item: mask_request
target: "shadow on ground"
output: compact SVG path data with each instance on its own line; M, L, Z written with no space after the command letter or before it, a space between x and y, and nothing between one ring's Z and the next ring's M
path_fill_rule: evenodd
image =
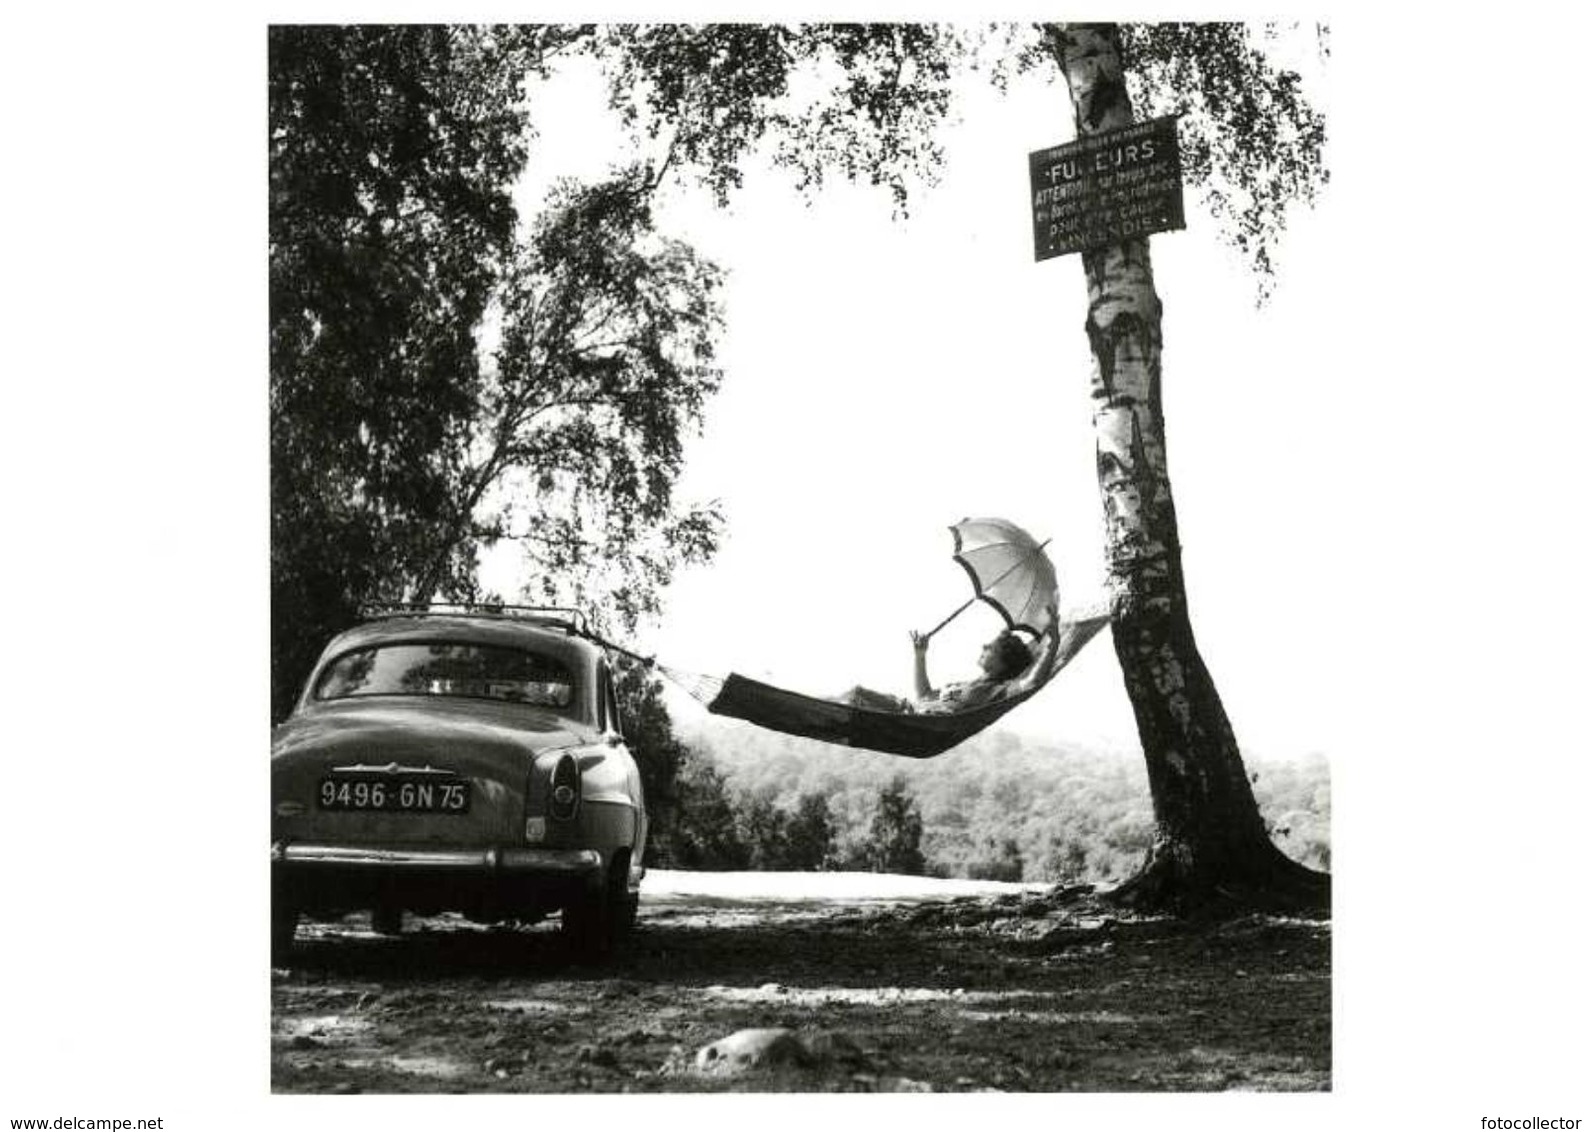
M272 1086L279 1092L865 1091L894 1089L1053 1091L1320 1090L1330 1083L1330 924L1265 916L1207 925L1127 917L1086 902L1060 907L1033 899L964 899L946 903L839 907L683 900L647 908L625 952L603 967L578 962L552 927L485 929L450 917L414 921L402 937L375 936L366 917L303 928L288 965L273 972ZM696 1072L695 1051L737 1030L756 1027L841 1035L852 1054L823 1063L725 1076Z

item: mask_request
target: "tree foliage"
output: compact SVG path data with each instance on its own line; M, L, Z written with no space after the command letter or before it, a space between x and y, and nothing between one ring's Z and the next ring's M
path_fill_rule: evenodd
M270 350L273 714L283 715L318 648L372 599L476 597L476 549L503 536L523 540L540 574L541 597L600 603L623 625L658 607L657 593L677 564L711 554L720 522L713 508L677 507L671 488L681 468L680 434L696 426L718 379L711 360L719 321L717 270L654 230L644 171L629 170L601 186L564 186L522 242L510 190L525 165L529 135L522 82L594 33L584 27L291 27L273 27L269 38Z
M970 879L1006 882L1020 882L1024 876L1025 862L1018 842L1014 836L987 837L984 841L982 857L967 868Z
M802 794L792 809L779 804L777 790L771 786L752 792L737 791L734 797L738 831L749 852L748 867L755 870L814 871L836 867L836 831L825 796L816 793Z
M802 192L819 188L831 173L888 188L899 210L905 211L909 184L932 173L942 156L933 134L949 109L951 79L963 45L954 29L932 24L667 24L605 27L595 48L611 67L611 101L631 125L653 139L668 134L671 156L700 176L722 204L743 180L741 160L754 151L793 173Z
M837 866L866 870L876 867L868 852L880 795L899 777L922 818L921 850L928 875L984 879L1109 884L1128 878L1141 864L1154 839L1154 822L1141 768L1122 756L1059 743L1030 741L1006 730L989 730L941 757L903 767L901 760L705 719L681 721L681 741L718 770L737 811L745 798L766 798L788 815L787 838L792 840L808 798L821 802L831 821ZM1330 768L1320 755L1292 760L1251 760L1253 787L1263 820L1279 846L1300 863L1324 869L1330 861Z
M1016 74L1054 65L1044 25L1000 24L975 28L939 24L701 25L613 25L602 29L593 46L611 65L611 99L627 120L652 139L669 134L672 157L695 170L722 203L743 180L742 160L754 152L793 172L799 191L817 190L830 175L885 187L903 214L913 186L933 181L942 155L934 134L953 109L952 83L960 71L983 70L1003 90ZM1247 259L1265 295L1273 280L1274 258L1292 203L1311 204L1327 182L1325 117L1307 98L1299 71L1276 61L1277 26L1204 22L1120 24L1128 89L1139 116L1180 115L1184 176L1199 189L1222 237ZM1318 51L1327 52L1325 30L1317 29Z
M679 805L679 781L681 770L690 756L688 748L675 734L672 720L662 697L663 686L642 664L626 661L616 667L614 687L628 745L637 763L649 819L647 850L654 858L665 852L672 839Z
M694 755L686 760L679 776L676 813L663 864L688 869L733 870L749 868L753 854L742 835L743 824L738 820L735 802L722 774L710 760Z
M651 172L637 165L596 186L564 182L555 190L520 257L512 265L502 293L502 338L483 388L473 448L478 457L462 478L467 491L455 517L466 546L514 537L524 547L533 595L545 602L577 605L626 628L659 609L659 591L680 561L702 561L714 551L721 518L715 506L678 507L672 489L683 467L683 437L701 423L706 403L720 381L713 354L722 323L719 270L686 245L656 233L650 204Z
M273 663L274 700L279 707L320 644L318 629L347 622L361 598L395 589L432 548L432 518L453 496L452 477L479 380L474 333L513 241L514 211L507 187L525 163L524 118L517 89L536 51L531 36L499 37L471 29L281 26L269 33L269 250Z
M862 859L871 871L922 876L926 871L926 862L922 852L923 820L919 806L913 798L903 777L896 776L878 792L867 841L863 848Z
M764 871L781 870L787 868L786 855L788 837L789 815L775 804L768 794L743 795L736 800L737 822L743 840L749 851L748 868Z
M817 870L836 867L836 827L826 796L815 791L799 795L795 810L786 825L785 868L802 870Z
M1330 179L1325 159L1326 117L1306 99L1298 71L1276 64L1250 25L1235 23L1125 24L1122 36L1125 73L1140 116L1180 115L1180 145L1186 176L1199 187L1221 235L1250 263L1264 295L1274 280L1274 252L1286 228L1288 211L1294 203L1311 204Z

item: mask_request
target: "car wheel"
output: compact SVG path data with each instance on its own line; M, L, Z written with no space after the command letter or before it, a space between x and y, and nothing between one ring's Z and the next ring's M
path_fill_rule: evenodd
M636 899L628 892L628 851L621 851L610 865L599 889L582 894L564 907L562 914L562 932L579 961L602 961L612 955L617 945L634 924Z
M286 957L290 951L294 940L299 916L296 908L284 902L273 901L271 920L271 953L273 961L280 961Z
M372 911L372 930L380 935L393 936L402 934L403 926L403 912L401 908L389 906L377 906Z

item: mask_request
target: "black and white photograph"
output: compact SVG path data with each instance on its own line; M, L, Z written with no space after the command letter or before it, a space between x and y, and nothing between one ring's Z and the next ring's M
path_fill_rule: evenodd
M1031 1119L1104 1125L1581 1127L1587 986L1575 865L1587 771L1566 706L1578 702L1580 390L1572 340L1577 200L1573 133L1501 106L1500 73L1567 77L1568 23L1525 68L1483 31L1341 12L1181 13L1070 23L1063 12L700 10L461 12L371 8L112 18L69 77L36 63L58 105L19 121L14 217L74 216L22 226L26 368L11 454L20 538L9 583L33 658L6 838L13 929L4 1118L15 1128L337 1127L483 1119L676 1119ZM41 20L24 39L64 51L63 31Z
M1330 757L1312 719L1266 676L1265 565L1198 502L1181 515L1212 555L1185 568L1166 439L1186 419L1189 480L1229 500L1267 453L1234 454L1223 422L1265 381L1278 337L1308 321L1281 251L1289 219L1329 190L1323 82L1330 30L1231 23L1132 25L742 24L280 27L270 28L272 643L272 1087L283 1092L1322 1090L1331 1088ZM1191 589L1219 650L1255 707L1247 759L1192 631ZM1309 484L1292 478L1240 509L1267 513L1271 554L1310 537Z

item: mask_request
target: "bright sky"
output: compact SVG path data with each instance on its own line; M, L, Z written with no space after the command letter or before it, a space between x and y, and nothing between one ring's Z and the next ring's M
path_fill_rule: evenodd
M910 686L909 628L928 629L969 596L946 526L967 515L1004 515L1051 543L1068 604L1092 601L1104 576L1089 404L1082 267L1077 256L1033 262L1026 154L1072 137L1065 91L1031 75L1002 95L977 78L960 90L940 183L919 193L907 221L892 220L887 193L835 182L805 204L782 172L754 167L728 210L714 209L705 190L689 186L666 197L658 223L727 269L724 384L689 455L682 495L723 501L728 532L716 561L679 577L661 624L643 629L635 643L675 666L716 674L733 669L820 694L859 682L902 693ZM1154 265L1165 310L1165 401L1173 475L1197 636L1246 749L1277 758L1331 749L1322 701L1354 614L1333 587L1334 563L1352 534L1332 500L1338 453L1333 424L1350 410L1311 344L1327 332L1321 278L1332 262L1331 188L1313 215L1300 210L1284 249L1276 297L1257 312L1254 284L1192 192L1187 197L1188 230L1153 237ZM628 150L594 67L576 67L534 93L536 139L519 203L532 216L547 184L560 174L595 178ZM1005 723L1020 732L1089 740L1126 752L1137 750L1131 714L1108 641L1101 637L1068 673ZM978 644L1000 626L995 613L977 605L936 638L929 660L935 681L970 675ZM513 549L488 562L488 583L513 593L518 574Z

